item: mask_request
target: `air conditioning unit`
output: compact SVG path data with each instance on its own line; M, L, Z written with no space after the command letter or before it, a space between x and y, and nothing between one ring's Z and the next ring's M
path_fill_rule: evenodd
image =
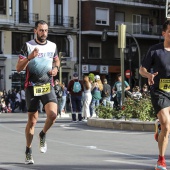
M155 10L151 10L151 16L154 17L158 17L159 13L159 11L154 9Z

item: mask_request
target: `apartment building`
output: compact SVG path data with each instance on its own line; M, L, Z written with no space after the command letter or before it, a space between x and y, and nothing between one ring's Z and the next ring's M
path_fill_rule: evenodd
M78 71L80 78L85 74L93 73L98 74L103 78L107 78L111 85L114 83L116 75L121 70L120 61L120 51L118 47L118 25L125 24L127 32L126 37L125 62L125 71L130 70L132 75L130 79L125 76L126 80L130 82L132 86L143 84L144 80L137 74L139 68L140 62L150 46L153 44L161 42L163 38L161 35L161 26L165 19L165 0L83 0L1 0L0 3L0 90L15 88L19 89L23 86L25 78L25 72L17 73L15 67L21 48L24 42L34 38L33 30L35 22L40 19L47 21L49 25L49 35L48 39L56 43L58 47L58 52L65 52L66 65L62 67L62 80L67 84L71 77L73 72ZM102 42L101 38L102 34L105 29L107 30L107 40Z
M138 70L142 59L145 54L150 46L163 40L161 33L162 24L165 20L165 0L98 0L82 0L81 3L81 49L80 47L82 57L80 63L81 61L82 66L81 70L82 74L87 74L91 72L95 74L99 74L102 78L102 79L106 77L109 81L110 84L113 84L115 80L116 74L121 71L120 60L120 50L118 47L118 25L125 24L127 33L126 38L125 61L124 59L125 67L125 72L130 69L131 73L131 79L129 79L125 76L126 80L130 82L131 86L143 84L145 80L141 78L138 74ZM108 34L106 42L101 41L101 36L104 30L105 28Z
M33 34L34 26L35 22L40 19L47 21L49 25L49 34L48 39L56 43L58 47L58 52L65 52L66 64L62 69L62 80L67 84L74 70L74 67L77 60L77 14L78 0L15 0L1 0L0 3L0 90L4 89L9 90L13 88L19 89L22 88L25 80L25 71L22 71L19 75L16 71L15 67L18 59L18 55L23 44L27 41L34 38L34 32Z

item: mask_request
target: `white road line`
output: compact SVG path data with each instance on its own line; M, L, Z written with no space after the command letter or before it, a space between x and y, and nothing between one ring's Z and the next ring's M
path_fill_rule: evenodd
M121 152L119 152L108 150L100 149L95 146L91 146L79 145L71 143L60 141L59 140L47 139L47 141L58 143L63 144L70 146L79 147L88 149L92 149L98 151L110 153L120 155L124 155L129 157L140 158L140 159L153 160L155 161L158 160L150 157L144 157L137 155L129 154ZM2 125L0 125L0 126L13 132L14 132L21 134L25 134L20 132L21 131L17 131ZM95 132L100 132L98 131L92 131ZM166 162L170 162L170 161L167 160ZM102 132L106 132L104 131L99 131ZM119 133L123 133L121 132L116 132ZM15 170L19 170L21 169L17 169ZM133 133L128 133L131 134ZM125 134L127 134L126 132ZM134 134L136 134L135 132Z
M143 164L145 163L140 163L127 161L113 160L105 160L103 161L116 163L127 164L134 165L145 166L154 167L154 165L152 164L145 164L147 163Z
M13 132L15 132L23 135L24 134L26 133L18 131L17 131L13 129L12 129L0 124L1 128L2 126L3 128Z
M81 129L77 127L72 127L69 125L63 124L59 126L66 129L78 129L84 131L95 133L106 133L110 134L108 133L113 134L121 134L119 133L124 134L132 134L130 135L134 134L136 135L147 134L153 134L153 132L137 132L129 131L131 132L127 131L116 131L108 130L108 128L106 132L106 130L89 130Z

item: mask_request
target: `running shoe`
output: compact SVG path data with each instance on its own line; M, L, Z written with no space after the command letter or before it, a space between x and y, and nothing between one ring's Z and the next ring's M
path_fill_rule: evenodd
M158 161L155 167L155 170L167 170L166 165L167 164L163 161L162 163L162 161Z
M39 147L41 153L46 153L47 149L46 137L45 134L43 138L39 135L40 142Z
M34 160L33 159L32 154L28 153L27 152L25 160L25 164L34 164Z
M155 122L155 132L154 137L157 142L158 142L158 137L160 133L161 129L161 126L158 118Z

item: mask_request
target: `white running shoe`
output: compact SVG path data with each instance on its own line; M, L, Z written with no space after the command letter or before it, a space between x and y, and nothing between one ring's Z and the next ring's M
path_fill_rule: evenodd
M39 134L39 137L40 141L39 148L41 153L46 153L47 149L47 144L45 138L46 140L46 138L45 134L43 138L42 139Z
M27 152L25 160L25 164L34 164L34 160L33 159L32 154L28 153Z

